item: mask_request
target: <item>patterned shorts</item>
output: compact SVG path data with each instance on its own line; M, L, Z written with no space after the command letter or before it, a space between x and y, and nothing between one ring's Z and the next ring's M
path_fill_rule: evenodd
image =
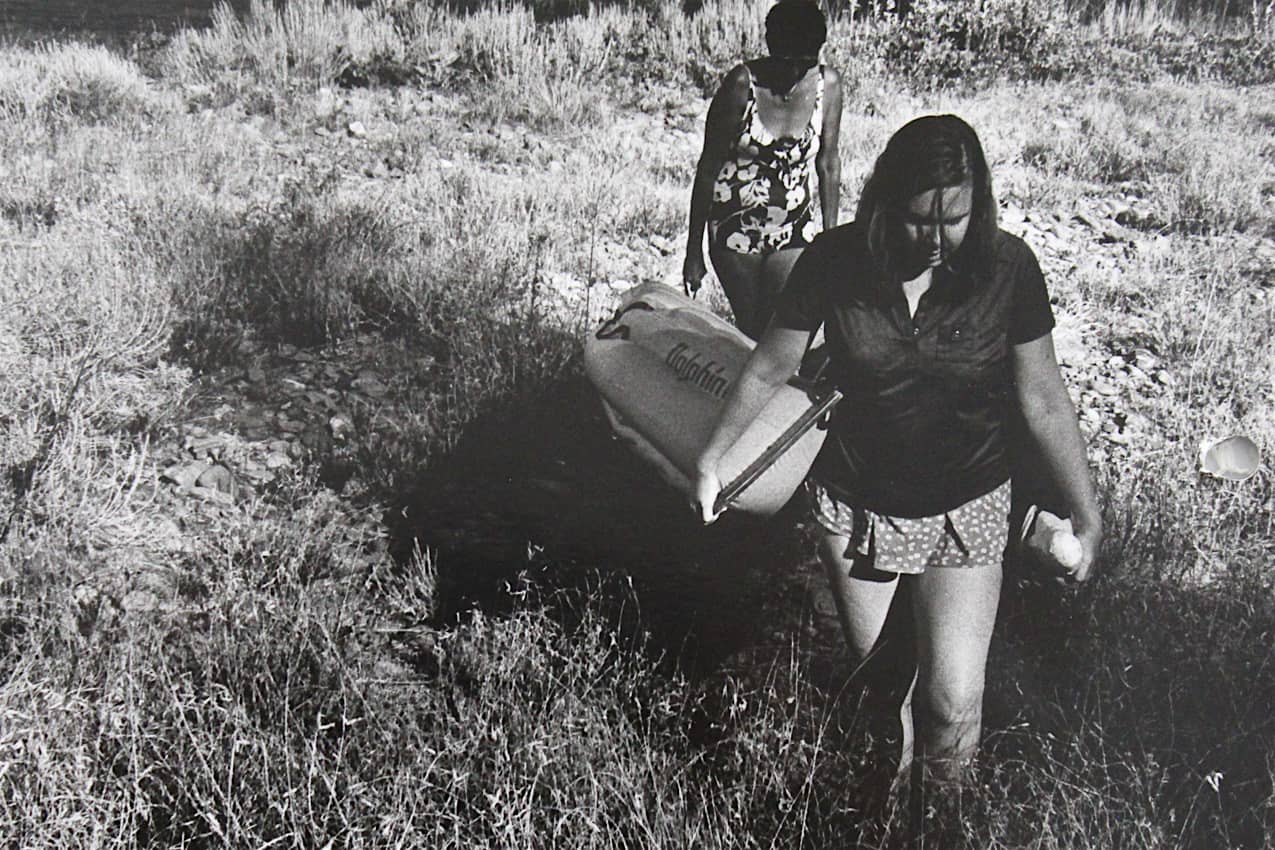
M986 495L974 499L944 514L919 518L897 518L849 506L835 499L823 486L812 480L809 485L815 519L826 531L849 538L849 545L844 556L879 571L902 574L921 574L928 568L965 568L1000 565L1007 541L1011 486L1008 481Z

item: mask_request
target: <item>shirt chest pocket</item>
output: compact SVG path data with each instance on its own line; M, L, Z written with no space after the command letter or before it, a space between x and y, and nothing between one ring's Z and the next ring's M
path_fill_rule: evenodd
M998 366L1004 362L1007 350L1007 337L1004 329L980 327L967 321L957 321L942 325L939 329L936 354L939 362L950 368L956 368L963 372L978 372Z

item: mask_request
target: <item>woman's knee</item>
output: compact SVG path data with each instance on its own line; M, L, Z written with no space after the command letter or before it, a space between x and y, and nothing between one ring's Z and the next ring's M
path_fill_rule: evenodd
M942 675L943 671L922 671L918 685L917 709L932 722L944 726L981 725L985 680L983 674L958 676Z

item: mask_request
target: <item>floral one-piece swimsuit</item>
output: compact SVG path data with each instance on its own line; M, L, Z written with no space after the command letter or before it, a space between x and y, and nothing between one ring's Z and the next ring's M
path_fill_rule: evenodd
M763 124L758 113L754 79L749 68L749 96L741 122L740 132L733 145L731 155L721 167L715 179L709 222L710 244L743 254L760 254L809 245L818 232L812 216L813 202L812 192L814 164L820 143L824 94L823 68L819 65L814 106L810 121L803 134L797 137L775 136Z

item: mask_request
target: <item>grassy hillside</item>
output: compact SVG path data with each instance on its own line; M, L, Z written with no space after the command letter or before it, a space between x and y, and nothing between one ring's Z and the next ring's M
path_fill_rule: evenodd
M1275 492L1268 465L1243 484L1201 477L1195 456L1201 438L1241 432L1275 452L1275 55L1267 10L1189 17L1167 7L1111 7L1077 28L1078 9L1032 3L918 3L908 20L839 18L826 53L848 79L841 148L845 211L891 130L922 111L957 111L982 133L1006 226L1037 250L1055 298L1060 356L1088 439L1110 529L1098 580L1069 593L1019 574L1008 583L989 672L988 727L978 786L957 811L913 817L878 804L881 738L846 673L795 513L761 525L730 518L706 532L609 436L579 368L579 341L634 282L678 279L686 205L708 97L721 71L762 47L759 5L722 0L687 18L676 4L605 6L567 18L496 6L462 16L423 4L382 0L363 9L299 0L280 13L266 2L140 51L62 42L0 49L0 800L0 831L19 847L813 847L1263 848L1275 842L1275 674L1272 663Z

